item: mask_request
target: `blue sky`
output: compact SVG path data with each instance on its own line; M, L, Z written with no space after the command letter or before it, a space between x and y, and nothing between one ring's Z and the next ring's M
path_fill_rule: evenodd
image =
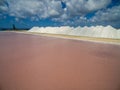
M11 28L13 24L15 24L17 28L30 28L34 26L75 26L92 26L101 25L105 26L110 25L117 28L120 28L120 0L0 0L0 28Z

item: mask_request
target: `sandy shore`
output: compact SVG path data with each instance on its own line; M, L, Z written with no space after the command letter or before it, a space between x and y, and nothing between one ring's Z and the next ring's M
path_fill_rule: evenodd
M78 36L68 35L58 34L54 34L40 33L33 32L23 31L13 31L13 32L27 34L38 35L43 36L52 37L59 38L70 39L74 40L72 39L77 40L79 40L92 42L103 43L112 44L116 44L120 45L120 39L104 38L91 37L83 36Z
M18 33L10 32L0 32L0 90L120 90L120 45L108 44L106 44L91 42L75 40L63 39L51 37L46 37L38 35L34 35Z

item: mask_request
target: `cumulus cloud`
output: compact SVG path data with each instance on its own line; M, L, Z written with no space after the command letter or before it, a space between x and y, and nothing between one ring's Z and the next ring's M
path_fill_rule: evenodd
M34 20L39 21L37 20L49 18L54 21L59 22L63 22L64 25L83 25L83 26L87 24L87 25L94 24L102 23L106 22L106 21L111 23L112 24L116 24L117 21L119 25L120 15L120 6L115 6L111 8L107 8L107 6L113 1L111 0L1 0L0 5L0 12L10 14L8 15L14 16L17 18L27 18L27 17L31 18L32 22ZM85 16L88 14L93 12L96 12L94 16L89 19Z
M94 20L92 21L96 20L94 21L99 21L98 18L102 21L113 21L120 20L120 4L119 6L115 6L111 8L105 9L107 10L102 10L98 11L92 19Z
M111 0L88 0L85 6L89 11L100 10L98 9L106 8L111 2Z
M64 1L66 4L67 12L71 15L84 15L92 11L98 10L106 7L111 3L111 0L64 0Z
M9 8L8 13L12 16L14 16L24 18L30 16L35 16L41 19L42 18L54 17L59 16L62 12L61 2L60 1L50 0L6 0L9 6Z
M98 23L96 22L106 24L116 25L120 25L120 5L118 6L114 6L114 7L103 10L99 10L98 13L97 11L94 17L90 19L90 22L93 22Z
M5 0L0 0L0 12L4 12L8 11L8 7Z
M66 8L65 6L64 11L59 18L55 18L54 20L59 21L63 21L67 19L72 19L70 18L79 17L77 16L82 17L91 12L105 8L111 3L111 0L63 0L63 4L64 2L66 4Z
M34 15L38 16L40 18L57 17L59 18L60 17L64 19L68 17L65 16L70 16L83 15L89 13L89 12L104 8L112 1L110 0L100 0L96 1L98 0L3 0L7 2L9 6L9 10L7 9L6 9L6 5L4 5L0 6L0 9L5 10L8 10L8 13L13 16L24 17L28 16L29 14L30 16ZM63 9L62 5L65 4L63 5L66 5ZM62 4L61 1L62 1L64 3Z
M95 13L96 14L91 17L92 18L88 18L85 16L81 16L77 18L73 18L72 22L71 20L67 20L69 21L65 22L65 25L72 25L76 24L76 26L80 25L83 26L87 26L85 25L90 26L94 25L94 26L98 25L102 25L106 26L107 25L111 25L115 27L119 28L120 22L120 5L116 6L114 6L110 8L107 8L99 10Z

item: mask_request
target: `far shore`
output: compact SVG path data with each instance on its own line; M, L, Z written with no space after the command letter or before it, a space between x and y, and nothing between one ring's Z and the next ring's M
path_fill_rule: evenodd
M58 38L69 39L80 40L94 42L101 43L114 44L120 44L120 39L104 38L94 37L80 36L67 35L61 34L55 34L45 33L41 33L37 32L39 33L35 32L28 32L28 30L8 30L4 31L0 31L3 32L9 32L22 33L27 34L38 35L50 37L54 37Z

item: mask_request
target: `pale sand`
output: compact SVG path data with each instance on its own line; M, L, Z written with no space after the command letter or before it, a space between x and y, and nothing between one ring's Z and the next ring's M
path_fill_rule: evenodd
M120 45L107 44L97 43L88 42L84 41L76 40L62 39L50 37L46 37L38 35L32 35L19 33L9 32L0 32L0 90L120 90Z
M41 33L34 32L22 31L14 31L12 32L21 33L27 34L38 35L50 37L60 38L69 39L81 40L86 41L94 42L101 43L114 44L119 44L120 46L120 39L104 38L91 37L83 36L79 36L67 35L59 34L55 34Z

